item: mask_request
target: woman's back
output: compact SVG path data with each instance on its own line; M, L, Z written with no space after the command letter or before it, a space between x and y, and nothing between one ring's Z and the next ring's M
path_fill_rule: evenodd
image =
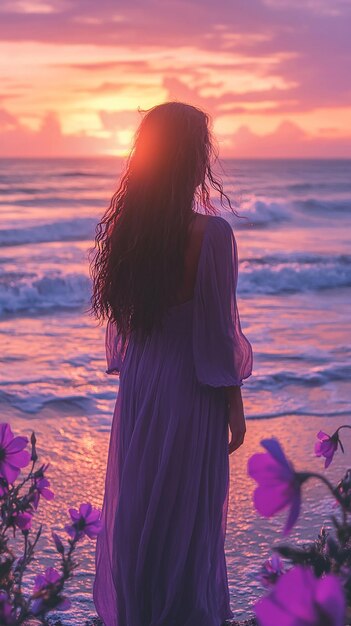
M251 373L251 346L241 331L235 300L236 248L233 233L228 223L221 217L199 217L189 237L187 249L187 280L180 300L167 310L161 329L155 329L144 339L132 332L126 349L121 353L117 331L107 330L108 373L120 373L120 385L115 411L108 458L103 516L105 531L99 536L97 544L97 573L94 589L94 598L98 612L107 626L220 626L223 621L231 617L224 547L229 481L228 449L228 408L224 386L239 384Z
M184 279L176 299L173 304L178 304L190 300L193 296L201 250L203 239L207 224L207 221L212 218L209 215L195 214L189 228L184 258Z

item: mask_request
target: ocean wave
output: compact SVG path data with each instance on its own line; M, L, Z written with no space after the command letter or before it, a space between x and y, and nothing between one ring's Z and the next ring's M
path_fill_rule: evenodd
M113 405L116 399L116 386L105 388L103 392L91 392L91 386L84 387L84 392L71 390L71 392L66 392L64 384L64 379L43 379L39 383L47 388L44 392L35 386L36 381L17 381L16 385L21 384L20 390L11 388L7 389L1 382L0 387L0 403L6 404L12 407L20 410L27 414L34 414L46 408L51 408L60 411L68 412L78 411L84 414L94 415L98 414L102 419L104 415L111 416ZM70 381L66 381L68 386Z
M89 240L93 239L95 227L97 222L97 218L77 218L70 220L64 220L38 225L34 225L20 228L4 229L0 229L0 246L13 246L34 243L40 243L60 241Z
M293 256L273 255L256 259L243 259L240 266L238 288L241 293L250 295L263 294L276 294L313 291L351 286L351 255L340 255L333 257L326 257L315 255L302 254Z
M18 394L0 390L0 403L8 404L12 407L20 410L27 414L35 414L46 407L56 408L58 410L77 409L84 413L89 413L92 408L92 399L85 395L68 395L65 397L56 397L55 392L43 394L37 393L33 391L28 395L26 396Z
M331 382L349 381L351 376L351 365L345 364L337 364L329 364L323 367L317 367L309 368L302 374L291 371L283 370L278 370L270 374L264 375L256 375L250 378L250 389L253 391L258 390L276 390L291 385L297 385L305 387L319 387ZM245 386L249 383L244 381Z
M326 214L331 215L334 213L351 213L351 198L343 199L328 200L313 198L314 197L301 200L293 202L294 207L309 213Z
M250 203L244 203L237 208L240 215L249 219L241 219L235 218L235 228L245 229L253 227L252 225L263 228L272 225L296 220L300 213L310 217L319 216L328 217L334 214L346 214L351 213L351 200L347 199L323 200L325 199L311 197L303 200L296 200L290 199L285 202L256 200ZM227 220L233 222L233 219L229 213Z
M243 295L254 296L261 294L277 295L287 293L302 292L351 286L351 255L342 255L331 257L304 254L298 255L272 255L260 258L248 258L241 261L239 270L238 293ZM87 275L79 272L65 274L59 270L48 270L43 274L16 271L0 274L0 315L33 314L53 310L77 308L88 305L91 292L91 280Z
M46 312L61 309L65 310L79 308L88 304L91 291L91 281L86 275L75 273L63 275L55 270L40 277L34 274L8 273L0 276L0 316Z
M66 219L40 224L34 224L17 228L4 228L0 229L0 246L16 246L34 243L42 243L60 241L66 241L91 240L94 238L95 230L98 220L96 217L80 217L82 218ZM276 203L268 203L257 201L251 205L240 210L239 214L244 216L249 219L239 219L235 218L235 228L251 228L252 224L263 227L269 224L289 220L291 211L285 206L280 205ZM232 216L223 216L230 221L232 221ZM91 203L98 207L97 201ZM38 204L35 198L32 204Z
M304 408L298 409L294 408L286 411L277 410L272 412L262 413L252 413L246 416L246 419L253 420L268 419L272 419L282 417L287 417L293 415L303 416L310 417L329 417L333 418L347 416L351 415L349 410L334 410L334 409L319 411L310 411Z
M68 170L55 174L60 177L75 178L87 177L90 178L100 178L105 177L108 175L105 173L103 174L99 172L92 172L80 170ZM112 174L110 174L111 178Z
M66 193L61 195L45 196L37 196L29 198L25 198L11 199L11 197L4 200L5 201L0 200L0 205L14 207L45 208L66 208L91 207L95 207L100 210L102 208L107 204L105 198L100 198L95 195L87 197L79 196L73 198L73 194Z
M338 193L345 192L351 194L351 183L347 181L328 180L326 181L319 180L314 182L313 181L305 182L299 182L287 184L286 189L289 191L306 194L306 192L313 193L327 192L328 194L333 193Z
M40 224L33 224L16 228L0 228L0 246L15 246L34 243L40 243L60 241L71 241L90 240L94 239L95 229L98 221L96 217L83 217L79 218L66 219ZM234 218L231 214L223 216L233 224L234 230L241 229L250 229L254 226L264 228L283 222L293 221L295 213L290 203L285 204L276 202L255 201L249 205L244 205L238 209L239 215L246 219ZM323 213L330 212L345 211L350 204L345 201L334 202L329 205L327 201L322 203L316 200L308 200L295 203L295 207L311 215L317 212L318 206ZM91 199L79 200L80 204L99 206L99 201ZM19 202L23 204L38 204L38 198L31 200ZM59 198L54 204L63 204ZM67 203L72 204L72 200L68 199ZM47 199L43 199L43 204L47 203Z
M58 413L78 413L91 416L102 426L106 417L110 424L117 391L116 384L111 385L109 380L101 386L101 378L97 383L91 384L87 378L86 383L75 390L70 384L71 380L60 377L56 379L46 377L39 380L16 380L16 382L0 383L0 404L6 404L29 415L35 415L39 411L50 409ZM307 388L320 387L329 383L344 383L350 381L350 366L338 364L322 370L308 372L304 375L281 371L269 375L261 376L257 374L244 383L248 399L259 392L270 393L279 398L279 393L293 385L295 390L293 396L299 400L291 406L286 403L278 402L278 406L271 406L265 411L264 406L256 413L250 410L247 419L262 419L294 415L324 417L349 415L350 411L346 404L336 407L316 406L304 401ZM60 368L58 364L58 373Z
M249 204L243 204L238 210L239 215L248 218L248 220L237 218L235 222L235 228L251 228L251 224L258 226L263 227L269 224L282 222L291 220L292 216L292 211L290 206L275 202L268 202L257 200ZM230 214L226 219L232 221Z

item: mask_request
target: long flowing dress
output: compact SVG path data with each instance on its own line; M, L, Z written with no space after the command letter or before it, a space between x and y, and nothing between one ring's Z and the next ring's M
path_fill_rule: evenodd
M107 626L221 626L224 620L232 618L224 546L226 530L229 482L228 435L228 406L224 386L240 385L252 372L252 346L241 330L236 298L238 267L237 245L231 226L223 217L211 216L205 226L192 299L169 308L162 329L153 330L143 342L131 333L127 344L123 345L114 323L108 322L106 336L107 374L119 374L120 381L110 437L102 515L104 529L97 539L94 601L98 614Z

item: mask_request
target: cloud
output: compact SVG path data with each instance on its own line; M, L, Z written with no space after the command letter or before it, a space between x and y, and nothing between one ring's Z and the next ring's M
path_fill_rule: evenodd
M205 109L215 121L227 116L237 119L231 132L223 137L225 148L232 145L239 124L253 134L246 139L262 153L263 130L276 150L281 149L272 129L280 128L277 137L283 138L281 124L286 121L300 127L307 136L298 140L300 148L317 151L319 138L338 154L346 150L345 143L350 134L351 100L349 69L351 62L351 39L349 35L351 3L341 0L221 0L215 3L211 0L135 0L131 3L111 0L12 0L3 0L0 7L0 59L0 77L4 90L0 97L0 102L6 102L7 119L3 133L13 132L14 145L22 145L28 155L32 141L34 151L48 149L56 144L64 153L70 146L76 154L80 145L95 151L121 149L138 121L137 107L148 108L168 99L182 100ZM42 123L38 132L28 128L24 122L33 119ZM334 139L318 129L335 128ZM45 143L44 131L56 139ZM298 141L291 136L284 139L296 146ZM16 150L6 136L9 152ZM59 127L54 136L55 120Z
M45 157L64 156L68 157L104 154L116 154L125 155L130 150L132 137L140 119L140 113L128 111L115 112L100 111L99 115L105 132L104 136L90 136L84 132L64 134L55 112L47 112L39 129L35 131L30 129L5 109L0 109L0 157ZM322 129L326 136L316 137L305 132L297 125L285 120L274 131L261 135L254 133L246 126L240 126L238 130L226 136L216 133L221 158L231 157L240 158L292 158L296 157L329 158L331 154L341 158L351 158L351 136L338 139L328 136L332 129Z
M351 158L351 135L340 139L336 139L332 137L318 137L310 135L303 131L299 126L288 121L283 121L273 132L262 135L255 134L247 126L241 126L236 133L232 134L230 146L224 146L221 150L222 157L249 158L330 158L331 154L340 158Z
M141 120L141 114L137 111L128 111L120 111L116 112L106 111L99 111L99 116L101 120L103 127L107 130L111 132L116 132L119 130L123 130L127 129L132 128L136 129L138 124Z
M5 110L1 108L0 113L0 157L41 157L64 156L85 156L89 154L106 153L113 152L115 145L111 138L103 139L80 133L67 135L62 133L61 127L55 112L47 112L39 129L35 131L23 124Z
M0 12L12 14L12 13L27 14L31 14L44 15L54 13L59 10L57 3L48 1L38 0L3 0L3 1L0 7ZM61 7L62 10L62 4Z

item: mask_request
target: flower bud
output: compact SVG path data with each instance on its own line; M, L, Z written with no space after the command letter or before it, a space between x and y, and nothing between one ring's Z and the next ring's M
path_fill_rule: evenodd
M59 536L54 532L52 532L52 537L54 541L57 550L60 554L64 554L64 546Z
M37 452L36 449L36 437L34 432L33 430L31 437L31 444L32 448L31 453L31 460L34 462L36 462L38 458Z

